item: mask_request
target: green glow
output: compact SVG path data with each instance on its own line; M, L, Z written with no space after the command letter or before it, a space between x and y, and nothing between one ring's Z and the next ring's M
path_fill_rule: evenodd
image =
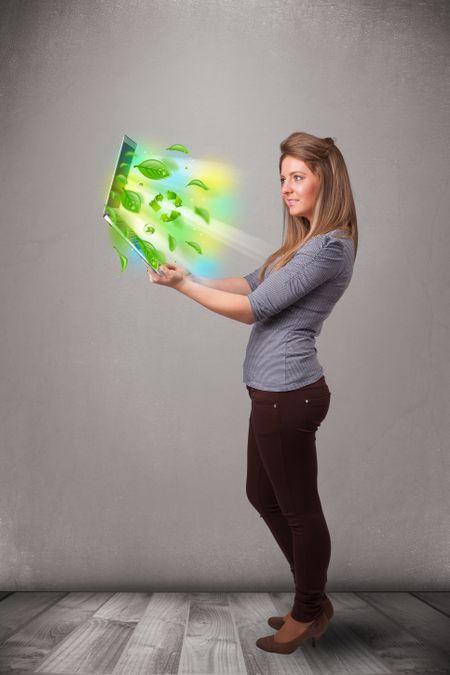
M227 252L233 255L235 251L249 253L255 260L263 256L261 240L255 248L256 238L241 233L233 223L237 210L237 171L220 161L192 158L186 146L179 144L170 145L163 150L157 150L154 143L138 144L135 151L126 151L119 159L117 173L114 177L105 207L112 224L108 229L110 241L121 258L122 272L128 266L143 263L138 252L143 255L148 263L156 269L161 264L177 261L194 274L213 276L220 272Z

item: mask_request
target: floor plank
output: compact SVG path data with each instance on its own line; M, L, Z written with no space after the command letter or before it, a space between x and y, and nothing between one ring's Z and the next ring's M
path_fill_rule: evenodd
M192 593L190 597L190 608L178 673L180 675L199 673L219 672L224 675L246 673L244 660L227 595L222 593Z
M67 595L67 592L26 592L16 592L3 599L0 603L0 645L3 643L22 626L43 611L55 603L60 599Z
M92 673L111 673L120 657L135 627L145 611L151 598L151 594L145 593L116 593L103 600L95 613L91 613L72 631L67 636L36 668L34 672L57 671L72 673L82 670Z
M412 592L411 594L447 616L450 617L450 592Z
M450 664L450 619L440 612L407 592L362 592L357 594L385 616L400 625L402 629L419 640L424 647L431 647L435 650L436 654L443 653Z
M151 598L144 614L135 628L118 661L113 671L114 675L146 674L157 673L161 675L168 674L176 674L178 670L188 616L190 593L154 593Z
M448 658L433 647L424 644L401 625L389 616L382 614L358 594L346 593L338 593L335 598L335 610L340 622L345 621L358 636L394 671L422 671L431 670L435 672L445 672L448 665Z
M43 611L36 615L34 606L31 619L14 632L0 647L0 672L6 672L18 669L33 671L52 649L77 627L80 623L84 623L89 616L104 602L111 593L82 593L58 593L48 594L58 601L54 602ZM27 598L23 598L24 603L28 606ZM22 600L19 597L16 602ZM58 600L60 595L64 596ZM9 598L3 602L8 602Z

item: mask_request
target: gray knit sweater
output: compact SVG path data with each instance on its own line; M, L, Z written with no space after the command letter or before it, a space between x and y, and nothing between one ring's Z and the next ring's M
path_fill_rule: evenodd
M263 281L257 286L258 268L244 277L252 289L248 296L256 321L253 325L246 351L243 367L243 382L255 388L270 391L286 391L296 389L316 381L325 373L318 360L315 339L320 333L324 321L330 314L333 308L348 286L353 273L354 249L353 240L342 238L342 232L337 229L326 234L316 235L297 251L293 257L285 266L274 272L269 268Z

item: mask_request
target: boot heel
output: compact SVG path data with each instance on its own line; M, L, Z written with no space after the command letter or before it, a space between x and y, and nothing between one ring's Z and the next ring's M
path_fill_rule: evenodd
M311 638L313 647L316 647L316 643L322 635L323 633L320 634L315 636L314 636Z

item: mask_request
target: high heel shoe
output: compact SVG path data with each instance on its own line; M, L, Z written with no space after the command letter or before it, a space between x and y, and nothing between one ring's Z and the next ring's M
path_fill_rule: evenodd
M306 628L306 629L303 633L293 640L285 642L276 642L273 635L267 636L256 639L256 644L259 648L269 652L284 654L289 654L293 652L304 642L309 639L311 639L314 647L316 647L316 641L326 630L328 626L328 618L324 611Z
M333 606L330 599L327 596L322 603L322 608L326 615L329 621L333 617L334 613ZM279 630L285 622L284 617L280 616L275 616L268 619L268 623L273 629Z

